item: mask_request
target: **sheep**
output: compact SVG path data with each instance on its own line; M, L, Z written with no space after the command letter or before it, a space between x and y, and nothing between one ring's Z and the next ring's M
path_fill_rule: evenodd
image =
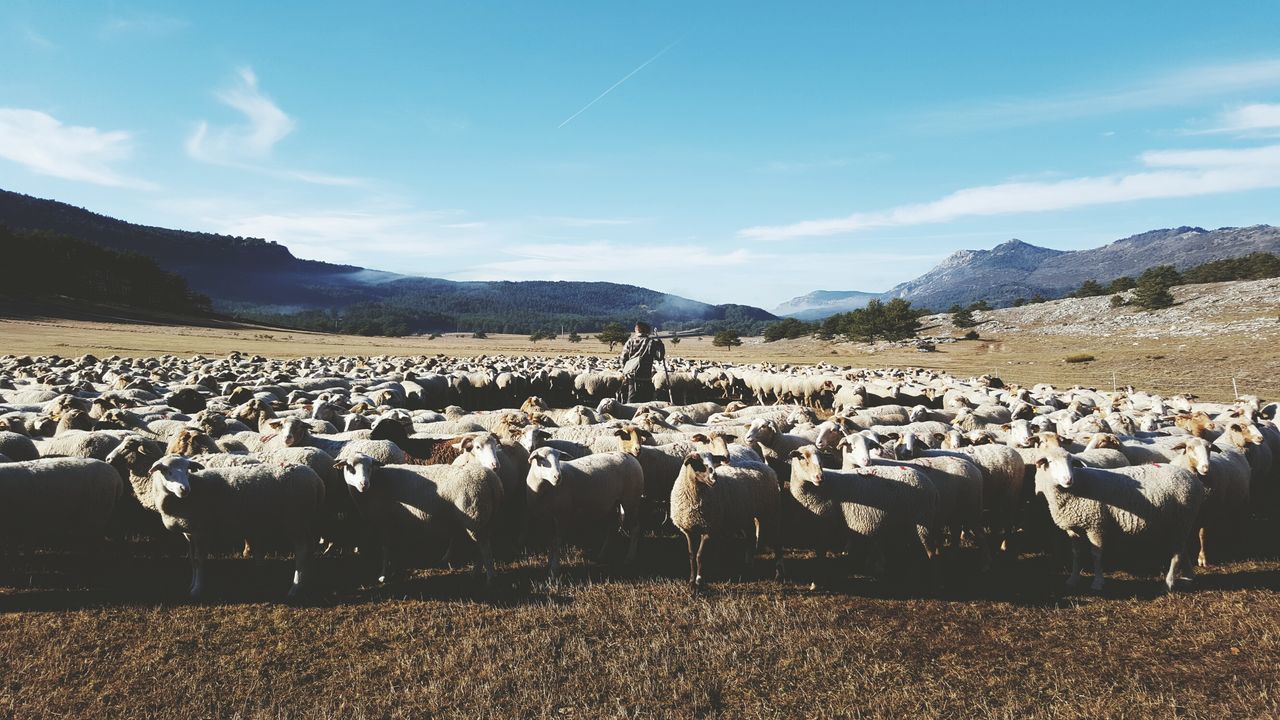
M935 557L936 547L933 532L939 503L938 492L921 469L906 467L875 467L857 471L823 469L815 446L807 445L790 453L791 474L790 491L805 519L815 525L823 539L837 539L836 545L841 546L850 534L868 538L892 549L904 548L911 552L922 550L926 558Z
M523 535L525 514L525 495L522 488L527 476L528 468L527 456L522 458L519 452L510 453L491 432L467 437L458 441L457 446L462 454L453 462L454 466L476 463L497 475L501 482L501 493L494 523L502 546L513 553L518 549L519 538Z
M492 519L501 499L501 481L493 472L475 463L458 466L384 465L366 454L354 452L337 461L336 467L341 470L356 507L376 535L382 551L382 562L378 581L384 583L391 580L396 562L408 547L432 540L435 547L443 547L464 536L478 547L476 572L483 571L486 585L491 584L495 575L490 542Z
M1212 445L1203 438L1192 436L1173 448L1182 452L1172 464L1198 474L1209 492L1201 508L1198 537L1198 566L1207 568L1211 557L1219 557L1221 547L1227 544L1228 539L1238 537L1248 518L1250 467L1244 453L1232 448L1225 449Z
M10 458L2 453L0 453L0 463L10 463L15 461Z
M53 458L0 463L0 539L5 545L63 543L69 540L92 541L100 538L107 529L117 503L123 494L123 483L119 475L109 464L97 459L69 458Z
M114 431L69 431L56 437L35 443L43 457L54 457L52 456L91 458L102 460L121 442L122 438L131 434Z
M764 463L735 466L720 466L710 453L690 453L684 460L683 467L672 488L670 501L672 523L686 536L690 565L690 585L695 588L703 582L702 557L708 540L744 533L753 540L752 546L767 542L772 549L776 578L781 579L784 569L777 533L780 516L780 498L776 474Z
M290 447L307 446L316 447L336 458L346 449L365 454L384 464L404 464L407 460L405 451L393 442L388 440L358 439L339 439L313 436L305 420L297 418L286 418L282 420L276 419L268 421L268 425L279 432L264 443L264 449L268 447Z
M967 529L973 533L980 552L980 569L985 572L990 567L990 556L983 524L984 477L981 470L968 458L953 455L919 457L901 462L923 469L938 492L938 506L935 518L938 530L949 527L952 541L958 548L962 530ZM873 450L886 451L878 442L860 433L840 440L839 447L843 449L841 470L857 470L873 467L900 466L890 451L888 459L873 457Z
M624 376L619 372L610 370L599 372L587 372L578 374L573 380L573 391L581 402L595 402L607 397L617 396L622 386Z
M690 440L715 457L725 458L728 464L734 466L742 466L748 463L764 463L764 459L754 450L750 446L727 442L736 438L714 431L706 433L696 433L691 436Z
M388 440L395 443L405 454L404 464L433 465L440 464L447 465L452 463L463 453L458 443L462 437L431 438L408 436L402 424L394 420L384 419L374 425L370 440Z
M526 493L531 521L550 522L551 535L548 554L548 573L554 579L559 571L561 542L564 537L577 533L605 532L605 540L600 552L602 558L617 529L621 527L629 533L630 543L626 557L627 564L634 560L639 536L639 506L645 486L645 477L640 461L628 454L620 452L593 455L575 460L564 460L555 448L543 447L531 452Z
M189 457L202 454L218 454L223 452L222 448L208 435L198 430L187 428L173 436L166 450L166 454L175 454Z
M912 436L905 436L905 448L910 457L920 457L954 455L970 459L981 470L983 477L983 506L992 543L1003 550L1008 550L1017 511L1023 496L1023 491L1026 480L1026 465L1023 457L1016 449L1003 445L985 444L938 450L915 450L912 444Z
M642 468L643 476L643 495L647 503L665 504L669 498L672 487L688 454L698 449L689 441L658 445L643 445L641 439L640 430L633 426L625 426L614 433L621 442L621 451L632 456L638 460Z
M34 442L24 435L6 431L0 431L0 452L6 455L13 461L24 461L35 460L40 457L40 453Z
M315 542L319 512L324 499L324 483L309 467L295 465L275 466L265 464L207 470L197 462L178 455L167 455L154 463L148 472L150 504L158 508L165 528L183 534L190 546L192 577L189 593L193 599L200 599L205 591L205 559L212 544L220 539L249 540L258 558L266 542L277 539L290 541L293 547L295 570L288 598L296 598L308 583L312 546Z
M1205 487L1190 470L1171 465L1126 467L1113 469L1085 468L1062 448L1045 447L1037 460L1035 483L1037 493L1045 495L1053 522L1072 539L1072 570L1067 582L1068 587L1075 587L1081 578L1081 553L1087 547L1093 555L1093 591L1100 591L1104 585L1103 552L1109 542L1125 539L1146 539L1170 560L1164 583L1171 593L1183 573L1189 578L1195 569L1189 558L1188 543L1206 495Z

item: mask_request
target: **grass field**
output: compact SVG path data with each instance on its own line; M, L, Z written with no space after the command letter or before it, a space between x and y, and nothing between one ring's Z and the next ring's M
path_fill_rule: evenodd
M329 717L784 717L1202 718L1280 717L1280 550L1270 541L1252 558L1203 572L1190 592L1164 597L1155 574L1114 573L1104 594L1063 594L1063 557L1031 553L984 576L953 568L941 593L922 597L865 577L811 591L819 562L802 552L788 555L789 581L713 576L710 588L696 595L686 590L684 547L674 540L647 538L638 567L623 571L572 560L568 576L555 586L545 582L542 557L501 565L499 587L484 592L464 570L428 569L391 588L361 587L352 557L321 560L319 590L306 607L280 604L289 573L284 560L272 560L259 576L249 562L225 557L213 563L209 581L217 596L203 605L183 600L189 571L178 547L89 561L54 553L10 558L0 566L0 717ZM1246 336L1163 340L1063 338L1010 333L1002 337L942 346L937 354L801 340L720 350L706 341L684 340L672 354L739 361L935 367L966 375L993 371L1012 381L1109 386L1114 372L1118 383L1227 399L1234 374L1242 391L1278 395L1274 338ZM0 321L0 353L221 355L234 350L265 355L574 353L607 351L595 340L530 343L526 338L369 339L240 327L202 327L29 319ZM1065 363L1068 354L1094 354L1093 362Z

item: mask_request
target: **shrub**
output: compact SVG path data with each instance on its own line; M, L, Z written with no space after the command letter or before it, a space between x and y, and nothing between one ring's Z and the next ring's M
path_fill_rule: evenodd
M575 344L581 342L582 338L576 331L571 331L567 337L568 341Z
M963 339L968 340L978 340L980 336L976 330L970 330L963 335Z
M1106 289L1099 283L1095 280L1089 279L1082 283L1082 284L1076 291L1072 293L1072 297L1080 298L1100 296L1106 294Z
M813 334L817 328L816 324L809 323L793 318L785 318L781 321L767 325L763 332L764 342L772 342L783 339L795 339Z
M1082 363L1094 361L1096 359L1094 355L1082 353L1080 354L1075 354L1065 357L1065 363Z
M611 353L617 343L625 342L628 338L628 335L619 322L612 322L605 325L596 337L599 341L608 345Z
M1144 272L1144 277L1139 281L1134 292L1134 304L1145 309L1151 310L1169 307L1174 304L1174 299L1169 290L1170 285L1166 283L1166 277L1158 274L1148 276Z
M977 321L974 318L970 309L966 308L953 312L951 316L951 320L954 326L958 328L970 328L976 325Z
M487 339L488 337L486 332L482 331L477 331L472 333L471 337L474 339Z
M1113 308L1118 308L1126 305L1127 303L1123 296L1119 294L1111 295L1110 302L1110 306Z
M742 341L736 332L729 330L723 330L715 334L713 341L713 345L717 347L725 347L726 349L741 345Z

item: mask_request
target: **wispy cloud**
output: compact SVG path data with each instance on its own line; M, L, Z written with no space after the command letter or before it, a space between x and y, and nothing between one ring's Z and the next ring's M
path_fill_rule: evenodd
M923 119L921 123L926 129L949 130L979 126L988 128L1004 127L1061 121L1141 109L1176 106L1250 90L1280 87L1280 59L1267 58L1233 63L1203 65L1135 81L1126 86L1097 91L1067 92L1036 97L995 99L959 107L946 108Z
M219 91L215 95L222 102L243 114L247 122L242 125L211 129L207 122L201 121L187 142L186 150L193 158L208 162L221 162L245 158L260 159L268 156L275 144L295 130L296 122L260 90L257 77L252 68L244 67L237 71L238 82L232 87Z
M344 263L351 263L403 272L406 266L421 264L424 258L438 254L463 239L474 236L474 232L448 225L463 214L459 211L371 210L319 210L312 212L264 212L206 216L202 224L228 234L263 238L285 244L298 257ZM372 257L382 258L395 267L378 267L379 263L370 261ZM215 207L207 207L206 211L219 212Z
M602 241L581 243L518 244L497 249L490 253L498 259L448 273L449 278L472 280L580 280L607 279L619 282L629 282L658 273L704 273L709 269L746 265L757 255L753 251L741 248L726 252L711 248L688 245L654 244L625 244Z
M1243 149L1220 149L1147 152L1140 159L1146 170L1127 174L1075 178L1046 182L1013 182L962 189L934 201L897 207L875 212L861 212L838 218L811 220L786 225L749 227L739 231L738 236L762 240L775 240L854 233L871 229L940 223L970 217L1049 211L1150 199L1187 197L1265 188L1280 187L1280 144Z
M583 107L560 123L557 127L562 128L613 91L647 66L656 60L680 42L680 39L677 40L663 48L654 55L639 65L597 96Z
M1233 108L1221 114L1213 127L1205 130L1193 131L1189 134L1229 134L1255 137L1280 135L1280 104L1262 103L1254 103Z
M190 24L187 20L175 17L152 14L140 14L127 16L119 16L108 18L99 29L99 35L104 39L113 40L128 37L144 36L151 37L163 37L186 29Z
M296 130L297 122L260 89L256 74L249 66L237 70L237 82L230 87L216 92L215 97L244 116L244 124L213 128L207 121L200 121L185 143L185 150L190 157L201 162L238 168L286 179L321 185L352 186L364 184L365 179L307 171L278 168L265 163L271 156L276 145Z
M128 159L132 154L132 135L125 131L104 131L91 127L68 126L46 113L30 109L0 108L0 157L13 161L38 174L114 187L151 188L151 184L119 173L111 165Z
M546 222L566 227L581 228L612 226L626 226L644 222L637 218L598 218L563 216L539 216L531 219L535 221Z
M30 25L24 24L19 27L23 36L31 47L40 50L52 50L58 47L53 41Z

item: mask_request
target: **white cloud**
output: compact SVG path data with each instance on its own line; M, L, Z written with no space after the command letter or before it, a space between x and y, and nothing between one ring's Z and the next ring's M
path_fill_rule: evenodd
M901 206L882 211L856 213L840 218L812 220L779 226L760 226L741 229L738 236L762 240L778 240L802 237L835 235L871 229L948 222L959 218L1048 211L1148 199L1188 197L1264 188L1280 187L1280 144L1246 149L1221 149L1148 152L1140 158L1148 170L1128 174L1077 178L1046 182L1015 182L961 189L935 201Z
M283 179L330 186L357 186L366 184L366 179L307 171L277 168L267 164L276 145L296 129L297 123L260 89L257 76L251 68L245 67L237 70L237 84L214 94L221 102L241 113L246 120L243 124L224 127L211 127L207 121L200 121L185 144L187 155L198 161L260 173Z
M209 218L204 222L227 234L263 238L287 245L296 257L343 263L352 263L376 269L404 272L402 263L411 263L427 255L439 253L451 241L466 234L441 230L443 223L457 218L458 212L326 210L306 213L278 213L268 212Z
M1236 107L1221 114L1215 127L1191 134L1228 134L1262 136L1272 136L1280 134L1280 104L1255 103Z
M1103 115L1146 108L1169 107L1250 90L1280 87L1280 59L1269 58L1257 60L1198 66L1135 82L1130 86L1101 91L1069 93L1038 97L989 100L977 105L948 108L925 119L922 125L934 129L950 130L959 127L1006 127Z
M245 67L237 71L238 82L235 86L215 93L218 100L244 114L247 124L211 130L207 122L201 121L187 142L187 151L193 158L216 163L240 159L261 159L269 156L275 144L291 133L296 127L296 122L259 89L257 77L251 68Z
M685 245L623 244L605 241L581 243L559 243L514 245L490 251L493 256L506 257L448 273L447 277L463 280L602 280L637 283L636 278L663 273L677 274L704 273L709 270L744 265L752 261L757 254L745 248L724 252L709 248Z
M142 188L152 187L149 183L120 174L111 165L128 159L132 153L132 135L125 131L102 131L92 127L67 126L48 114L31 109L0 108L0 157L13 161L38 174L108 186Z

